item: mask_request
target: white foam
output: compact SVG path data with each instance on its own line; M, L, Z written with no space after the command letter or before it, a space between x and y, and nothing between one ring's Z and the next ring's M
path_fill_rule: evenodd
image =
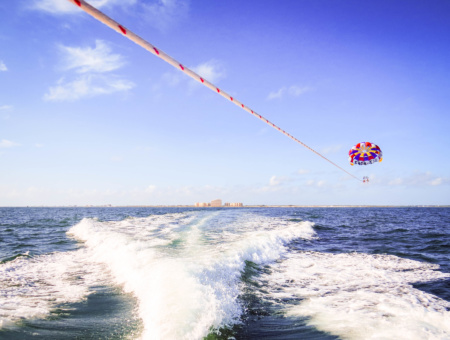
M160 215L142 219L129 219L117 222L102 222L92 219L85 219L69 230L69 234L85 242L87 249L91 254L90 259L106 265L111 272L116 283L123 285L123 289L134 294L139 302L139 315L143 322L144 328L142 339L201 339L209 333L211 327L217 328L237 322L242 312L242 308L238 300L240 292L240 277L247 259L258 263L268 263L278 258L287 252L286 243L297 238L312 238L315 234L310 223L306 222L296 223L274 218L268 218L228 211Z
M64 304L82 301L90 294L89 286L103 284L109 280L105 274L101 275L102 271L98 263L87 266L86 251L80 250L72 252L43 255L32 258L19 257L14 260L0 265L0 328L11 326L20 319L42 318L48 316L55 307Z
M438 272L439 266L401 258L389 255L372 255L355 253L345 254L336 254L309 252L302 252L291 256L281 264L273 265L274 272L261 278L270 281L271 298L289 298L298 297L304 299L299 305L285 306L287 316L309 317L308 323L323 331L339 336L344 339L406 339L410 340L429 339L450 339L450 314L448 310L450 303L437 297L414 288L410 283L426 282L450 277L449 273Z

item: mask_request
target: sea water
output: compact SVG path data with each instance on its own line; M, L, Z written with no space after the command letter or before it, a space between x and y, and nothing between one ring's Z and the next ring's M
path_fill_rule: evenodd
M450 208L233 208L127 208L0 208L0 339L385 339L450 339Z

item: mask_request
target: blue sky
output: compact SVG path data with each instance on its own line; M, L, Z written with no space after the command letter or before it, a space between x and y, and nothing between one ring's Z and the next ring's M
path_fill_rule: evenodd
M221 2L201 0L93 0L89 2L126 27L201 75L357 177L370 176L370 183L364 185L237 107L97 21L66 0L21 0L0 2L0 206L96 204L130 205L137 204L188 204L220 198L224 201L248 204L374 204L379 205L450 204L449 122L450 118L450 4L447 0L425 1L356 1L306 0L290 1L258 0ZM348 151L355 143L369 141L381 146L384 162L366 166L350 166L347 160Z

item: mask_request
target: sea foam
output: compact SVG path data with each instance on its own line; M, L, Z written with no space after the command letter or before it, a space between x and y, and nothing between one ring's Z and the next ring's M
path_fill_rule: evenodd
M238 323L243 310L238 298L241 293L241 277L246 261L252 261L259 264L270 263L287 253L286 243L298 238L312 238L315 234L310 222L290 222L281 219L242 214L237 215L230 211L201 211L190 213L161 215L138 219L132 218L116 222L104 222L93 219L85 219L70 229L68 233L85 243L86 249L90 254L90 260L106 266L113 277L115 283L122 286L125 292L133 293L139 301L138 312L144 327L142 339L201 339L212 330Z
M450 339L450 303L435 296L414 288L411 283L425 282L449 278L450 274L438 271L440 266L401 258L391 255L373 255L358 253L349 253L337 254L313 252L301 252L290 256L283 263L272 266L273 272L260 278L269 283L270 299L285 298L301 298L300 305L283 305L287 317L308 317L308 323L318 329L338 336L344 339L403 339L408 340L431 339Z
M52 310L57 307L61 310L65 309L68 304L83 301L91 292L89 287L107 284L110 280L107 274L100 264L92 263L86 265L89 261L86 250L81 249L76 251L63 253L55 253L31 257L22 256L0 265L0 328L12 326L19 320L26 319L44 318L51 314Z

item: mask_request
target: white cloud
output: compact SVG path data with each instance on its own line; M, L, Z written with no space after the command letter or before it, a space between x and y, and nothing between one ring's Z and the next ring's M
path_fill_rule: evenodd
M413 174L408 176L395 178L387 181L388 186L439 186L447 184L450 184L450 178L443 177L437 176L429 172L416 172ZM382 182L382 179L378 179L378 182Z
M297 97L311 90L311 88L309 87L299 87L294 85L288 88L288 94L292 96Z
M188 67L191 69L203 78L211 83L215 84L226 76L225 68L223 66L219 61L215 60L211 60L192 67ZM181 73L177 71L173 70L164 74L162 77L162 82L172 87L180 85L185 85L188 81L189 90L192 91L201 85L200 83L192 79L189 79ZM157 87L156 90L160 90Z
M306 186L317 187L322 188L326 186L326 181L324 180L315 180L311 179L305 182Z
M326 181L324 180L320 180L317 182L317 186L320 187L324 187L326 185Z
M193 71L197 73L202 77L212 83L215 83L222 79L226 76L225 70L223 66L219 61L215 60L212 60L205 62L192 68Z
M132 89L135 85L131 82L127 80L117 78L111 75L83 75L74 80L66 82L63 77L58 83L57 86L51 87L48 92L44 95L44 100L49 101L72 101L87 97L91 97L125 91Z
M312 90L310 87L304 86L306 87L301 87L294 85L293 85L289 87L283 87L276 91L272 92L270 92L267 98L268 100L279 99L280 99L287 95L293 97L297 97L303 94Z
M308 173L311 171L304 169L299 169L297 172L298 175L303 175Z
M129 13L132 6L135 6L133 12L138 13L147 23L160 30L165 31L174 26L187 17L189 10L189 4L190 0L154 0L150 1L124 0L88 0L87 2L96 8L102 10L103 8L122 7ZM58 15L70 15L83 13L83 11L76 5L66 0L29 0L29 9L41 11L51 14Z
M84 48L78 47L61 46L60 48L64 55L64 70L70 70L74 69L76 73L88 73L92 72L101 73L109 72L120 68L124 63L122 56L118 54L111 53L111 49L106 42L97 39L95 43L96 44L95 48L87 47Z
M0 71L7 71L8 69L7 67L1 59L0 61Z
M0 142L0 148L8 148L20 145L16 143L5 139L2 139Z
M240 201L241 190L230 192L230 187L213 186L209 185L199 186L161 186L151 185L128 188L111 188L107 189L75 187L71 188L70 187L54 189L48 186L33 186L13 187L9 186L5 183L0 183L0 205L43 205L78 205L83 206L89 204L94 204L101 205L105 204L122 205L132 205L153 204L157 205L166 204L193 204L200 201L209 201L218 198L223 198L225 203L226 197L232 197L231 201Z
M270 186L276 186L280 184L280 181L275 175L271 177L269 183Z
M430 181L430 185L434 186L438 186L444 184L445 180L445 179L441 177L437 177L439 178L436 178Z
M164 31L186 18L189 10L189 1L185 0L158 0L153 3L149 4L142 4L143 13L149 24L160 30Z
M279 91L269 93L268 98L270 100L278 98L281 98L286 91L286 87L284 87L278 90Z
M63 53L63 63L65 71L73 71L78 75L74 77L69 75L69 80L62 78L58 81L57 85L50 87L48 91L44 96L44 100L49 101L72 101L87 97L110 94L129 90L136 85L132 82L119 77L109 72L119 69L124 63L122 57L117 54L113 54L109 46L103 41L97 39L95 48L85 47L86 48L61 46L60 48Z
M3 110L5 111L13 109L13 106L11 105L2 105L4 106L0 106L0 111L4 111Z
M54 0L37 0L32 3L31 8L34 9L56 14L57 13L73 13L81 10L76 6L68 1Z
M82 11L76 5L66 0L34 0L31 4L31 9L38 10L54 14L68 14L79 13ZM135 4L137 0L89 0L88 3L97 8L116 5L123 5L123 6Z
M149 185L145 190L146 193L150 193L150 194L155 192L156 188L156 186L154 185Z
M275 175L271 177L269 181L269 185L273 187L274 186L279 186L285 183L290 182L293 180L289 177L283 176L275 176Z

